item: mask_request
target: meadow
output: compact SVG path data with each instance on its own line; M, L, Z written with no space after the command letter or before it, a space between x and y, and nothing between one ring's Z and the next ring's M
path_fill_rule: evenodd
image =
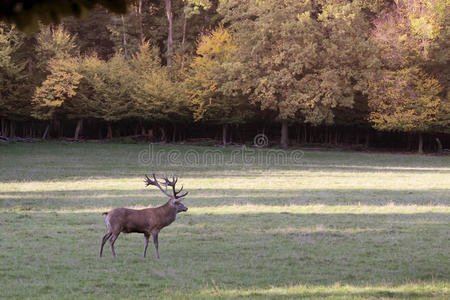
M71 299L127 298L131 299L154 298L160 299L185 298L197 299L248 298L334 298L448 298L450 273L450 157L401 154L305 150L294 160L290 157L281 163L274 160L267 163L249 163L234 157L239 148L222 148L185 145L153 145L152 154L163 153L159 160L148 161L143 158L150 146L143 144L88 143L80 144L52 143L16 144L0 144L0 298ZM158 189L145 187L143 176L154 172L179 175L179 181L189 193L184 202L190 210L179 215L174 223L160 232L159 239L160 260L155 259L153 245L149 245L147 259L142 257L144 239L142 234L121 234L115 245L117 257L113 260L109 247L105 247L103 259L98 257L99 244L106 228L101 213L115 207L141 208L163 204L167 199ZM211 151L232 163L185 161L174 163L168 155L200 154ZM251 155L270 156L270 150L254 150Z

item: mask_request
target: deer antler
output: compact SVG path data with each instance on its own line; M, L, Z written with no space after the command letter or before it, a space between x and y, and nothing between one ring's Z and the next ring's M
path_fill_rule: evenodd
M177 199L185 197L188 193L188 192L183 193L182 195L178 195L183 189L183 185L178 192L177 190L176 192L176 184L178 180L178 176L176 176L172 175L172 181L170 181L165 175L164 180L165 180L167 185L172 187L173 191L173 195L175 199Z
M176 184L178 180L177 176L172 175L172 180L169 179L166 175L162 178L165 182L163 183L158 181L156 178L155 174L152 174L154 180L150 179L147 175L145 175L146 179L145 181L147 185L146 186L152 185L156 186L165 194L169 197L171 198L178 199L184 197L189 193L187 192L186 192L181 195L178 194L183 190L183 185L179 191L176 191ZM173 190L173 195L170 195L167 190L169 185L170 186L171 186ZM162 189L161 183L166 188Z
M146 183L146 186L153 185L153 186L157 186L164 194L170 198L173 197L168 193L167 188L168 188L167 184L165 184L165 188L162 187L161 184L156 178L155 174L154 173L152 174L153 180L148 177L149 176L145 175L146 179L144 182Z

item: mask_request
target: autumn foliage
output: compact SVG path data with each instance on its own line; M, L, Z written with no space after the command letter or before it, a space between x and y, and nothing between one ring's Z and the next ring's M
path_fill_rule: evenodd
M287 129L293 125L305 131L303 141L307 140L307 129L332 126L338 120L339 126L356 126L367 133L371 129L420 135L421 142L423 133L444 134L449 131L448 52L448 1L441 0L355 1L280 1L276 0L180 1L173 0L159 3L140 1L132 5L128 14L118 16L96 8L84 22L66 18L60 25L41 26L34 36L26 36L9 24L0 24L0 113L3 135L16 131L5 129L6 122L40 121L48 127L65 120L77 120L77 133L82 129L83 120L95 121L107 127L107 137L112 139L114 126L120 127L121 122L136 124L134 132L150 134L146 127L157 127L162 140L168 140L166 130L170 127L176 140L176 129L191 124L222 127L222 144L227 145L229 129L248 124L282 124L280 134L282 147L288 147L290 134ZM325 141L332 141L327 128Z

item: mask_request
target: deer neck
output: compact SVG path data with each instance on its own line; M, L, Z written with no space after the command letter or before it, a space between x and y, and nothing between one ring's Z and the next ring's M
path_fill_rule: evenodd
M167 226L173 222L174 220L175 222L177 212L176 208L172 205L171 206L170 201L160 207L161 211L162 210L164 217L163 225L166 226Z

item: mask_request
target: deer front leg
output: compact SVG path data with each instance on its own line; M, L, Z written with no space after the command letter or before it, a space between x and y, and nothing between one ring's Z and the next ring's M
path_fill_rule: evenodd
M146 257L146 253L148 245L149 239L149 235L147 234L144 235L145 237L144 251L143 255L144 259Z
M152 233L153 239L154 244L156 252L156 258L159 259L160 257L159 258L158 245L158 232L154 232L156 233Z

